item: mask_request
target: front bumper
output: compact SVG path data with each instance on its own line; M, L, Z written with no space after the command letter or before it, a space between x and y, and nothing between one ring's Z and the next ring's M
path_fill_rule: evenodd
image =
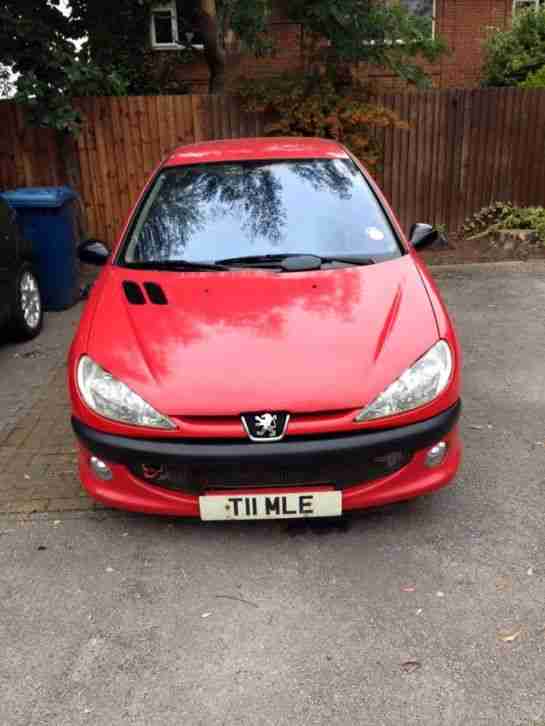
M104 433L90 428L77 419L73 419L73 428L80 442L80 473L84 485L92 496L106 505L133 511L183 516L199 516L198 494L222 489L203 478L198 491L185 484L176 490L171 486L159 486L136 475L135 464L156 466L158 462L179 472L188 466L204 472L208 466L228 472L242 466L282 467L282 471L301 471L310 468L317 473L312 486L319 485L326 489L342 489L343 511L362 508L410 498L435 490L449 483L459 467L461 448L457 428L461 407L459 403L431 419L395 429L373 430L335 436L287 439L281 442L265 444L242 441L200 442L129 438ZM357 460L365 462L401 452L405 455L401 466L370 478L359 474L337 479L330 474L336 463ZM428 449L441 440L448 444L448 453L441 466L431 469L427 467L425 459ZM89 466L89 453L109 463L113 476L110 481L102 481L95 476ZM253 485L247 481L243 485L229 484L229 491L261 491L271 483L256 480ZM275 492L300 490L300 485L293 482L283 484L280 478Z

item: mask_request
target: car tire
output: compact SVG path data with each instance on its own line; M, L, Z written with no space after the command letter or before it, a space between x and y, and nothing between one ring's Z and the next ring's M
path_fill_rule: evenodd
M23 263L17 273L13 292L12 315L9 328L14 338L18 340L31 340L39 334L43 325L43 303L38 279L30 263Z

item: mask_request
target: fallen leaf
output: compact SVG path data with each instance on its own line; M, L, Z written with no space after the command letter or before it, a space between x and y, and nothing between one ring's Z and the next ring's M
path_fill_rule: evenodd
M24 477L26 480L30 480L31 477L29 477L31 476L25 473L24 476Z
M484 426L480 425L469 425L469 428L476 430L480 430L484 429Z
M412 593L416 591L416 587L414 586L404 586L403 588L402 586L402 591L408 593Z
M534 573L534 571L532 567L530 567L529 569L528 567L527 574L528 576L532 576Z
M206 613L202 613L201 617L203 618L207 618L211 616L213 614L210 612L204 612Z
M516 640L522 633L522 629L511 631L505 631L498 633L498 638L504 642L512 642Z
M40 545L37 548L38 551L44 551L48 548L46 546Z
M122 532L122 537L126 537L128 536L128 532L124 532L123 534Z
M418 610L417 608L416 614L419 615L424 611L422 610L424 609L420 608Z
M115 571L114 570L112 567L107 567L106 570L106 572L110 573Z
M496 585L497 589L500 590L505 590L511 587L511 582L510 578L505 576L500 576L502 577L497 578Z
M422 666L421 662L415 660L411 660L403 663L401 665L402 670L406 673L410 674L415 672L419 670Z
M437 591L436 596L440 598L444 598L445 597L445 593L441 591Z

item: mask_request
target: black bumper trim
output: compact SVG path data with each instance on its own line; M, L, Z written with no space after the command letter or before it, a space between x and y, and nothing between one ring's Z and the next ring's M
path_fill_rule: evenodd
M84 446L94 455L114 463L154 462L198 464L212 461L216 464L237 461L263 464L277 462L280 458L284 465L317 456L361 453L365 457L381 456L396 451L417 451L433 445L453 429L459 418L461 410L461 400L453 406L432 418L405 426L391 429L368 430L352 434L334 435L312 439L301 437L286 439L280 442L264 444L247 441L231 440L219 443L202 443L186 440L144 439L124 437L101 432L87 426L77 419L72 417L73 429Z

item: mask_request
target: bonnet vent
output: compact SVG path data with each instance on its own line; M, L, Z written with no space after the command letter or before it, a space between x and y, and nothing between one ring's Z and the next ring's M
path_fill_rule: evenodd
M127 299L130 304L137 305L142 305L147 304L143 293L140 287L136 282L130 281L123 281L123 288Z
M145 282L144 285L150 302L156 305L167 305L168 303L166 296L162 288L157 284L153 282Z

